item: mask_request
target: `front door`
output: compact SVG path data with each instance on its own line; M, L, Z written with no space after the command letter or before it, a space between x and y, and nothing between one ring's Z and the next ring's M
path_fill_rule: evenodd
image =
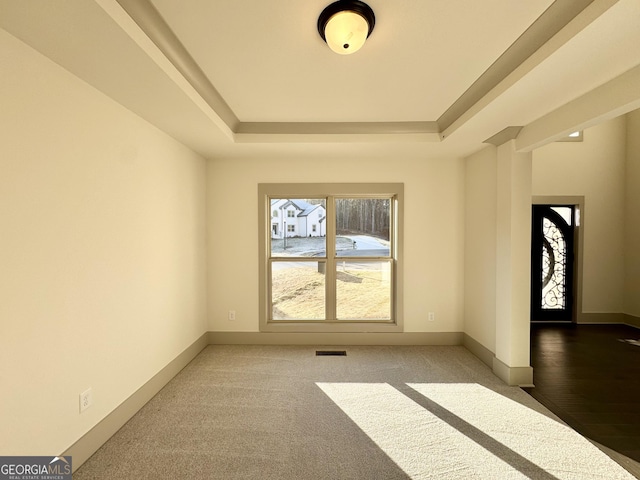
M572 321L573 317L574 238L575 216L575 206L534 205L532 210L531 321Z

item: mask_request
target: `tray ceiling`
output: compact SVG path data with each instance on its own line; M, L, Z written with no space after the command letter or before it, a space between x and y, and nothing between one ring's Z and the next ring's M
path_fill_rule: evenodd
M482 146L482 142L510 125L526 126L640 65L640 6L636 0L592 0L517 2L512 0L462 1L420 0L368 1L376 15L376 27L365 46L354 55L343 56L332 53L317 33L316 20L328 1L239 0L231 1L189 0L70 0L34 3L17 0L0 0L0 26L139 115L207 157L310 153L304 145L314 144L314 155L391 153L465 155Z

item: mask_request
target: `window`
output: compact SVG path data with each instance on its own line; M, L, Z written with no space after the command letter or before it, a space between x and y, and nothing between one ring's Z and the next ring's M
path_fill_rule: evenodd
M583 140L583 131L575 131L566 136L555 141L559 142L582 142Z
M259 218L260 272L260 331L305 332L323 332L402 331L401 283L402 279L401 245L403 184L259 184L260 213ZM267 218L270 205L294 205L297 210L298 231L296 236L279 238L272 235L273 228ZM296 232L296 224L287 224L287 233ZM296 212L288 210L287 216Z
M292 218L296 217L295 216L295 212L292 210L288 210L287 213L287 217Z
M278 210L273 210L272 213L272 217L276 218L277 216L278 218Z

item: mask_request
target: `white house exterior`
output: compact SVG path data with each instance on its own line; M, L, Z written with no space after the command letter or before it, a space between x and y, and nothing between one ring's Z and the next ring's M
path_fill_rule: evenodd
M326 211L324 206L311 204L303 200L297 199L276 199L271 201L271 238L284 238L283 233L286 232L286 237L314 237L326 235Z

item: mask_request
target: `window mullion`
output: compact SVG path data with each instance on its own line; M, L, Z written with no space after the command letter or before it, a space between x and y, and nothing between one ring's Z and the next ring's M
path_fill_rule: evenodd
M327 210L326 225L326 240L327 266L325 276L326 319L330 321L336 321L336 243L335 198L331 196L327 198L326 206Z

